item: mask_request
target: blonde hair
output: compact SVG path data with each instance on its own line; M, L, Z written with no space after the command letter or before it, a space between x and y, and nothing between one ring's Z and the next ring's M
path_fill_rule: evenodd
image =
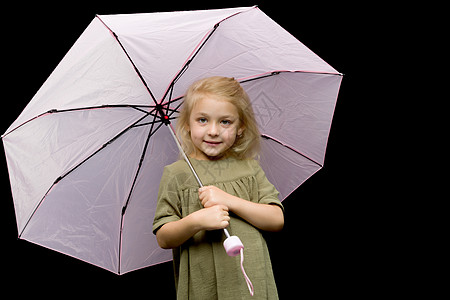
M233 145L228 151L227 155L236 157L238 159L248 159L255 158L258 153L260 145L260 135L250 100L247 94L238 82L233 78L216 76L202 79L192 84L189 88L184 98L184 102L176 126L176 131L185 152L188 156L195 151L188 128L190 116L194 105L201 99L209 95L213 95L229 102L237 108L239 115L239 126L245 129L236 139Z

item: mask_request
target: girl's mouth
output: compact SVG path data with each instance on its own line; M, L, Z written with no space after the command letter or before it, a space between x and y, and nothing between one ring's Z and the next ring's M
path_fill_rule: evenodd
M207 145L214 146L221 144L221 142L211 141L204 141Z

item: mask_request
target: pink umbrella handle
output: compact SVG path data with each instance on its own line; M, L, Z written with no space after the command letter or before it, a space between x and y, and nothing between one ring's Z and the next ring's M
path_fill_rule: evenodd
M245 248L239 237L235 236L230 236L225 240L223 244L227 254L230 256L235 256L239 254L241 249Z
M252 283L246 273L243 264L244 260L244 256L243 249L244 251L244 246L239 237L235 236L229 236L224 242L223 244L227 254L230 256L235 256L239 254L240 254L240 262L241 270L243 274L250 292L251 296L255 295L254 294L254 289Z

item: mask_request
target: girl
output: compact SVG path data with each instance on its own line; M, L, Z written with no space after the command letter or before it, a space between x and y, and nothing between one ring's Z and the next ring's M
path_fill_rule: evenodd
M258 162L253 159L257 154L260 136L248 96L238 82L232 78L220 77L211 77L196 82L188 89L177 125L177 134L191 162L205 186L199 189L198 184L185 161L181 160L165 167L160 185L157 208L153 225L153 230L161 247L173 249L175 280L178 299L278 299L277 291L272 270L268 249L260 230L271 231L280 231L284 224L283 206L278 199L278 193L274 187L267 179ZM222 229L227 227L232 235L237 235L242 241L245 247L245 265L246 273L253 282L255 294L251 297L240 269L239 257L228 257L222 244L225 238Z

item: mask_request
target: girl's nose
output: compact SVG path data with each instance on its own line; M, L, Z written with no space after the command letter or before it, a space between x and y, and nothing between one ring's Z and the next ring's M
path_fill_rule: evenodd
M213 122L212 122L209 127L208 134L208 135L213 136L217 136L219 134L219 130L218 125Z

